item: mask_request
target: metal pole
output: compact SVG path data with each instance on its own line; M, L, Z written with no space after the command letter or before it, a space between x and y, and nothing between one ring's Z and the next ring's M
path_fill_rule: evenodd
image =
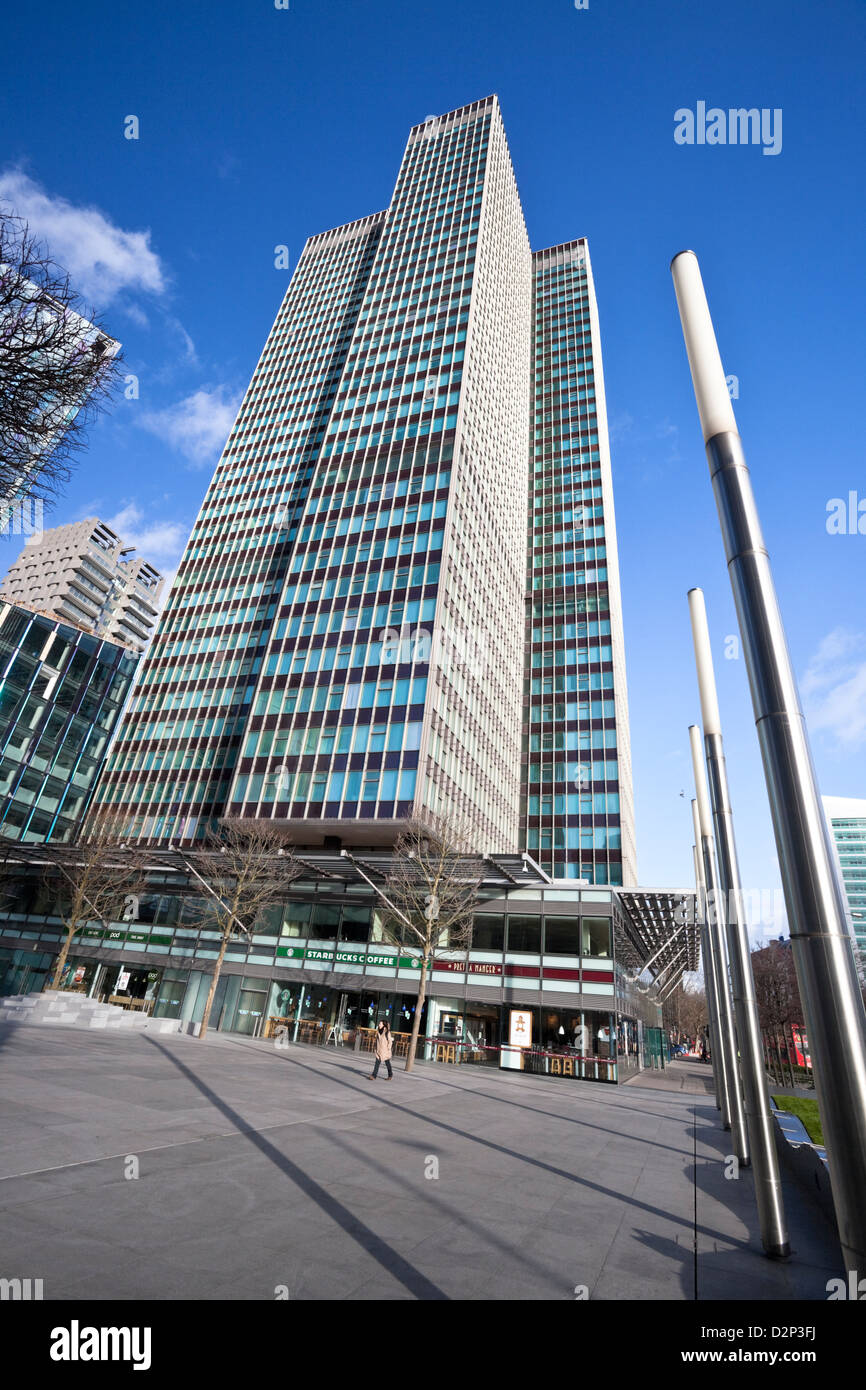
M674 257L672 271L737 611L767 785L796 970L806 1020L842 1252L847 1270L866 1270L866 1016L859 988L841 885L834 864L829 827L824 816L769 561L697 261L692 251Z
M746 1125L752 1161L762 1241L766 1253L773 1258L785 1258L790 1252L764 1057L736 847L706 610L702 590L693 588L688 595L701 703L705 746L716 838L718 873L726 907L726 927L736 1025L740 1055Z
M720 1111L724 1130L730 1129L730 1107L726 1058L723 1046L719 1004L718 964L715 939L709 925L709 906L705 865L702 849L702 840L697 801L692 800L692 811L695 824L696 850L696 863L698 867L703 920L701 935L705 970L710 1031L712 1065L718 1107Z
M697 919L700 924L701 957L703 964L709 1027L713 1028L714 1010L712 999L712 984L709 957L709 950L704 903L704 895L705 887L700 853L696 845L692 845L696 888L696 905ZM713 1080L717 1109L721 1110L721 1093L718 1069L713 1065L711 1072ZM691 804L696 838L699 839L699 832L696 801L692 800ZM714 1046L714 1041L711 1033L710 1042L711 1053Z
M724 905L719 892L708 790L699 728L693 725L689 729L703 857L708 893L707 928L715 947L717 1006L721 1029L722 1049L727 1076L729 1116L736 1156L745 1166L750 1161L739 1073L736 1034L734 1025L727 955L720 911L724 914Z

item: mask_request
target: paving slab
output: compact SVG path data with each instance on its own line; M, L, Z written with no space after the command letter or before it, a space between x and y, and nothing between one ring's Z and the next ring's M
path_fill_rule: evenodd
M409 1076L398 1066L393 1083L371 1084L363 1056L216 1034L201 1042L186 1035L116 1034L27 1023L0 1028L0 1100L5 1118L0 1163L0 1277L43 1277L46 1299L272 1299L281 1284L295 1300L574 1300L576 1286L586 1285L594 1300L825 1300L827 1280L841 1273L839 1248L831 1225L793 1180L784 1183L795 1258L769 1262L760 1249L751 1174L724 1178L729 1137L721 1130L713 1099L702 1089L658 1087L655 1072L621 1087L509 1074L484 1067L420 1065Z

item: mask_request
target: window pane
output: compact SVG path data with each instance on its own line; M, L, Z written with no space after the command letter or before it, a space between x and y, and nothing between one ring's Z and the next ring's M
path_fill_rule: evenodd
M609 918L595 917L584 917L582 921L583 935L583 955L588 956L596 956L611 957L610 932L611 923Z
M546 916L545 921L545 942L544 949L546 954L555 954L576 956L580 954L580 940L579 919L575 917L560 917Z
M474 916L474 922L472 942L472 949L496 951L502 951L504 947L504 917L500 915L484 914Z
M540 917L517 915L508 915L508 951L540 954L541 940L541 921Z

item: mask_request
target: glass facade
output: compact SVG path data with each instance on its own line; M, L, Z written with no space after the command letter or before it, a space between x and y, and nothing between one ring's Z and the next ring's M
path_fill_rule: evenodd
M595 294L587 244L581 239L534 254L533 385L534 416L529 505L525 703L522 812L526 848L551 876L614 884L636 883L628 716L615 523Z
M615 1082L637 1065L641 1026L658 1024L656 1008L619 961L629 918L616 892L609 889L518 888L506 884L480 893L471 950L438 955L430 972L421 1029L424 1055L431 1060L514 1067L536 1074ZM225 1030L273 1037L282 1029L289 1041L366 1049L377 1021L387 1018L397 1038L399 1057L412 1029L419 981L419 959L411 950L384 942L375 891L352 876L340 884L327 876L294 882L283 900L262 912L250 939L230 942L215 999L213 1025ZM136 921L84 924L73 940L62 987L187 1026L200 1022L219 945L216 933L200 925L195 883L179 874L153 870L148 892L139 896ZM8 880L0 922L0 995L41 989L61 944L63 879L46 879L41 864L23 857ZM527 1035L518 1055L509 1050L514 1013L525 1015Z
M194 842L223 815L279 819L296 842L316 847L335 835L348 844L387 844L404 816L430 811L472 825L478 844L499 851L526 849L552 876L615 884L635 882L628 719L615 530L597 310L585 240L531 254L498 101L492 97L429 120L411 131L388 210L311 238L305 246L193 530L136 695L99 790L99 801L123 811L129 837Z
M329 826L355 838L422 808L467 818L485 843L512 850L520 839L518 823L531 256L498 103L491 97L412 130L389 210L311 239L305 247L193 531L139 687L100 791L100 801L127 811L133 838L196 840L220 814L304 820L299 837L316 844Z
M866 962L866 799L824 797L824 803L837 853L840 868L851 917L851 923L860 953L861 963Z
M17 840L37 842L70 840L86 807L135 673L138 658L124 647L99 639L44 615L4 603L0 607L0 835Z

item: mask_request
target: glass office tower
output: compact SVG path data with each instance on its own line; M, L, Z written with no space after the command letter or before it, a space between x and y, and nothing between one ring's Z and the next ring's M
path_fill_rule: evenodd
M100 792L100 801L124 810L131 838L193 842L224 815L273 818L300 845L388 844L406 815L434 812L469 824L479 848L496 853L528 848L556 875L633 882L627 725L615 539L597 321L588 264L578 270L574 245L532 257L498 103L492 96L412 129L388 210L311 238L305 246L203 504ZM562 527L575 531L574 507L592 504L578 541L563 542ZM528 750L535 737L547 753L549 737L563 767ZM533 372L541 437L531 443ZM587 777L573 797L565 785Z
M523 828L527 849L552 876L627 885L636 883L628 712L616 534L597 306L587 243L582 239L534 253L533 390L534 418L529 509L524 755Z
M138 657L131 649L84 632L54 617L4 602L0 606L0 837L26 842L67 841L72 838L91 795L111 737L134 678Z
M866 799L833 797L823 797L823 803L835 845L851 918L851 928L856 939L861 965L866 964Z
M308 241L199 515L101 796L130 813L129 834L146 839L195 839L213 818L226 813L304 821L297 838L321 843L326 833L356 842L393 835L397 818L426 809L469 821L480 844L510 850L518 841L531 311L531 254L498 104L493 96L413 128L389 210Z

